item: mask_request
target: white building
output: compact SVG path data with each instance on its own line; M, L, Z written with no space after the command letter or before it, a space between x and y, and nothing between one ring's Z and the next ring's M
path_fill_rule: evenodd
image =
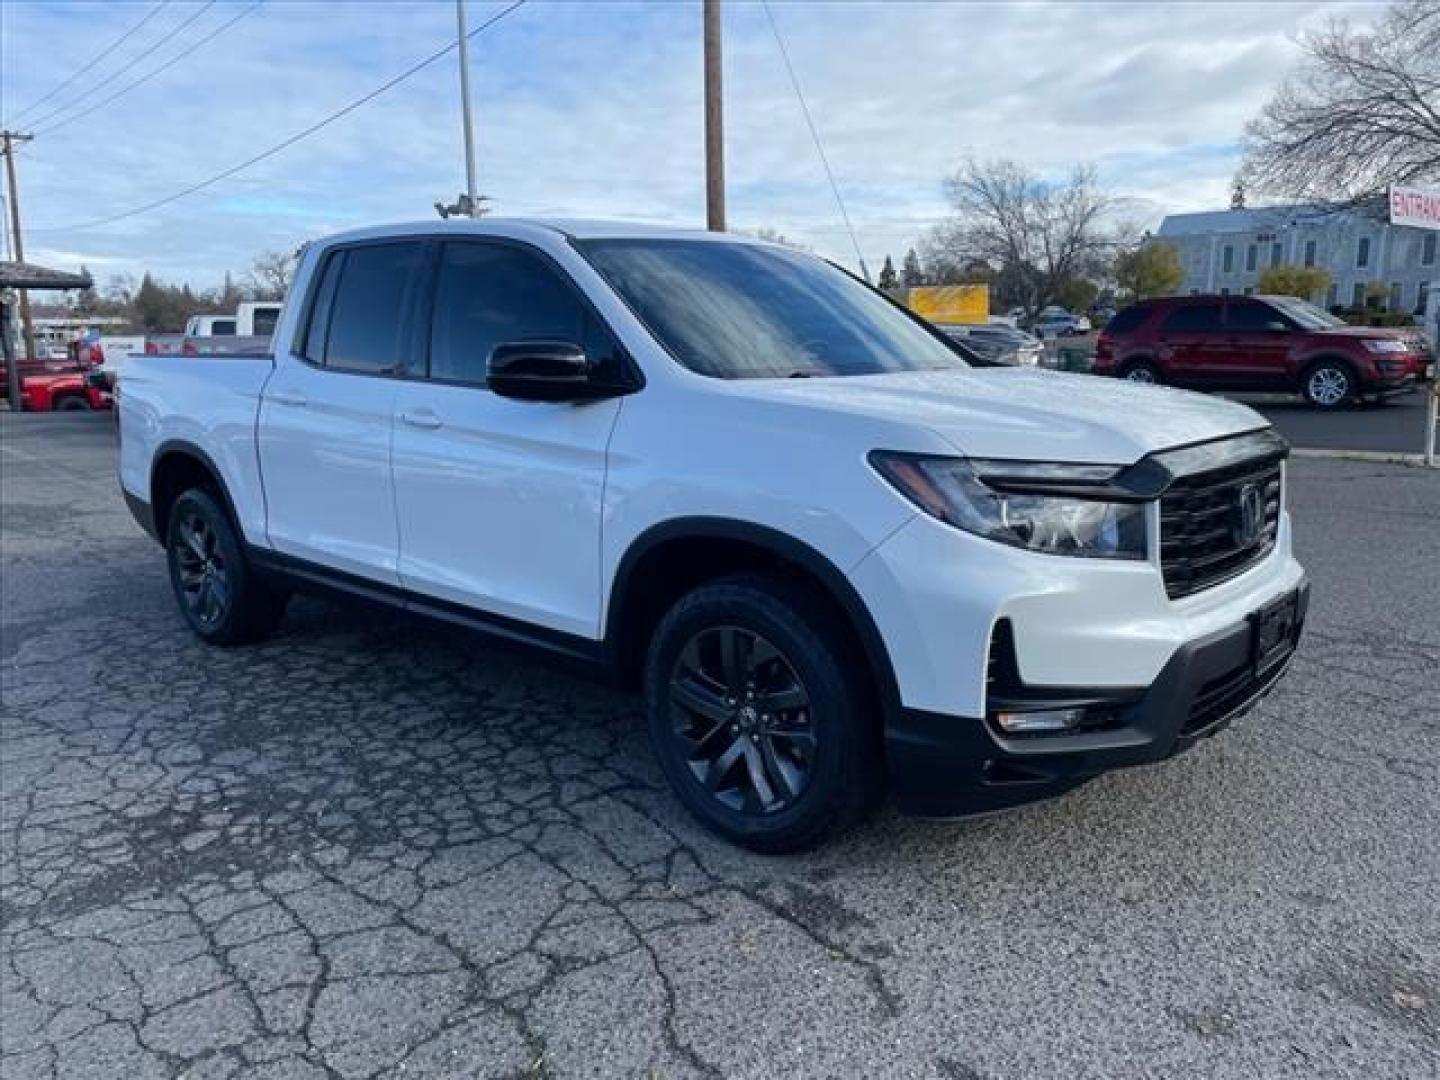
M1363 307L1368 287L1376 284L1385 288L1384 308L1403 313L1423 311L1432 283L1440 279L1440 231L1396 225L1359 212L1330 212L1307 206L1284 206L1168 215L1154 237L1177 248L1185 275L1181 293L1250 294L1256 292L1261 271L1279 264L1323 268L1332 276L1328 295L1310 298L1329 307Z

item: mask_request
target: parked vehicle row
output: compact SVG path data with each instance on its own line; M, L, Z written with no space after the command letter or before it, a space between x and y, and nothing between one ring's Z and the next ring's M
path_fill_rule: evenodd
M1177 754L1251 708L1286 670L1307 611L1308 584L1292 553L1284 493L1286 445L1252 409L1217 398L1026 369L977 369L924 321L815 256L737 236L594 224L463 219L357 231L308 246L267 357L135 359L120 395L120 480L131 511L164 548L179 610L196 635L219 646L258 640L278 624L292 589L321 587L548 649L644 692L652 747L679 800L706 825L742 844L774 852L811 846L866 813L888 786L902 809L927 814L987 812L1064 792L1103 772Z
M1093 372L1145 383L1159 383L1205 390L1263 390L1297 392L1318 408L1335 408L1366 397L1375 398L1411 389L1433 358L1427 343L1417 330L1353 327L1306 301L1286 296L1199 295L1142 301L1117 314L1098 337Z
M940 324L938 330L966 346L980 364L1011 366L1038 366L1044 353L1043 343L1031 335L1002 324L968 325Z

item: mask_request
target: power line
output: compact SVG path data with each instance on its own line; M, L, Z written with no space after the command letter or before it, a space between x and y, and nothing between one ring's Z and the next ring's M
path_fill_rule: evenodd
M36 129L37 134L47 134L67 126L100 109L154 78L179 62L190 57L197 50L260 7L264 0L256 0L252 4L201 38L192 43L165 63L133 81L126 86L89 107L49 125Z
M824 148L817 128L807 104L768 0L761 0L765 12L813 141L856 255L861 273L868 283L870 276L846 207Z
M154 6L138 21L89 60L75 69L73 73L53 88L46 94L21 110L10 119L12 123L51 99L86 73L97 63L111 53L143 27L169 4L170 0L162 0Z
M31 228L29 233L86 231L148 212L214 185L284 150L352 112L447 55L458 47L458 38L385 83L326 117L294 134L262 152L218 174L171 195L123 212L93 221L67 226ZM514 0L509 5L481 23L465 36L472 39L524 5L529 0Z
M103 91L107 84L103 82L97 83L70 101L52 109L43 116L33 121L31 125L32 129L43 126L80 103ZM191 25L215 4L218 0L208 0L208 2L165 34L150 47L146 55L150 55Z

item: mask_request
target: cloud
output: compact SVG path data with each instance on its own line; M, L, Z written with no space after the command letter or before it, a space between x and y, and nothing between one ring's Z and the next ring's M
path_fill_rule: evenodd
M1094 161L1110 188L1152 214L1222 205L1238 158L1238 137L1295 59L1294 32L1336 13L1373 18L1374 7L1276 4L849 4L785 2L772 5L870 265L901 252L945 212L941 182L964 155L1018 157L1045 174L1061 175L1079 161ZM472 53L482 189L502 213L638 218L693 225L704 217L699 4L531 3L476 39ZM455 31L451 4L287 3L271 2L139 89L81 121L38 138L20 159L27 220L38 228L94 219L162 197L232 166L356 98L445 43ZM28 250L64 266L76 261L211 285L264 249L287 249L314 235L375 221L426 218L435 199L453 199L463 178L455 64L449 56L356 112L230 181L142 216L90 232L31 232ZM725 8L727 156L730 217L738 227L770 226L852 264L851 248L762 7L732 3ZM54 4L9 0L0 7L4 33L0 101L7 114L43 94L63 76L67 57L82 61L137 20L136 4ZM150 60L138 59L145 47L198 8L177 1L85 78L118 87L235 15L237 3L220 3ZM472 27L500 4L471 0ZM57 103L87 86L81 79Z

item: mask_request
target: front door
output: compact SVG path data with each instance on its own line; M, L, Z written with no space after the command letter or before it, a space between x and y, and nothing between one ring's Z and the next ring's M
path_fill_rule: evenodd
M1227 303L1226 328L1235 374L1235 384L1258 387L1292 387L1294 380L1289 370L1290 342L1295 338L1290 323L1281 313L1263 301L1246 298L1232 299Z
M503 398L486 389L488 356L497 344L526 340L579 344L597 365L623 363L617 344L565 273L532 247L506 240L448 240L439 251L431 311L428 379L403 383L395 401L393 472L400 527L400 579L408 590L592 640L600 636L600 536L607 447L622 403L619 399L574 403L529 402Z
M277 368L266 387L260 407L258 448L267 505L268 537L277 551L380 582L397 585L398 534L390 462L395 397L415 353L412 310L417 300L426 247L416 240L357 245L334 250L319 269L302 340L276 344Z

